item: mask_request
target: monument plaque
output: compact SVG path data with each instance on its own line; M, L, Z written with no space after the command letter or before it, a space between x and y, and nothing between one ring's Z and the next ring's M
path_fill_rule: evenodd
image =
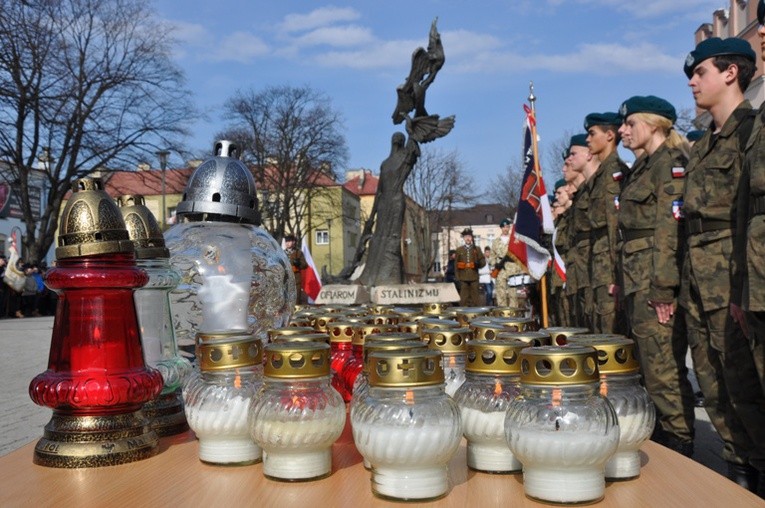
M323 286L316 300L316 304L335 304L350 305L369 302L369 294L365 287L353 284L349 285L334 285L329 285Z
M415 284L385 285L377 286L372 288L372 302L378 304L421 304L435 302L452 302L459 301L459 296L453 283L429 283L427 284Z

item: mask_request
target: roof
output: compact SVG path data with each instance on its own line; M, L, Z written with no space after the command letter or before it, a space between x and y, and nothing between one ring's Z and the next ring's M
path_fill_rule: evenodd
M352 193L359 196L370 195L376 195L379 180L380 179L369 170L363 170L363 172L357 176L352 177L347 179L343 186Z
M509 214L507 208L501 204L494 203L490 204L478 204L468 208L460 209L453 209L450 211L442 211L441 225L431 223L431 227L434 232L439 227L450 227L454 228L472 226L490 225L497 226L502 219L508 217L512 218L512 214ZM436 218L431 214L431 220Z
M118 171L107 173L104 177L104 186L108 194L114 197L128 194L149 196L162 194L162 170L147 170L145 171ZM166 194L182 194L189 178L195 168L185 168L181 169L166 169L165 174L165 184Z

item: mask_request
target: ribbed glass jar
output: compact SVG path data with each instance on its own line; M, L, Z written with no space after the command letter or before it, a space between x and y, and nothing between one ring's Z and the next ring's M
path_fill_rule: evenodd
M261 461L261 449L252 439L249 432L248 417L251 404L262 383L262 350L260 341L252 336L231 334L214 336L206 335L207 340L197 343L197 359L200 369L189 376L183 388L183 396L187 421L199 440L199 455L201 461L214 464L245 465Z
M512 453L505 438L505 415L510 403L520 396L520 353L527 345L519 341L499 340L490 341L471 341L468 345L466 372L466 380L456 392L454 398L460 408L463 434L467 440L467 464L471 469L494 473L506 473L521 472L522 464Z
M422 339L430 349L442 352L442 365L444 372L445 390L448 395L453 396L465 380L465 366L467 351L467 344L471 334L469 328L454 328L450 329L424 329L420 332Z
M306 481L328 477L332 471L332 444L341 436L346 416L345 405L340 395L330 384L330 347L326 344L307 342L296 343L270 344L265 348L266 359L263 386L250 412L250 434L263 450L263 473L267 478L283 481Z
M525 348L521 354L521 397L511 402L506 416L505 429L506 439L514 455L523 463L524 493L531 498L558 503L583 503L602 499L605 491L604 465L617 449L619 438L619 429L615 412L608 400L599 394L599 375L597 367L597 353L593 348L574 346Z
M459 407L445 392L439 352L435 351L372 352L368 357L370 382L368 394L351 405L351 420L356 448L372 466L372 490L375 495L385 498L419 501L441 497L449 491L449 482L447 464L458 448L461 437Z

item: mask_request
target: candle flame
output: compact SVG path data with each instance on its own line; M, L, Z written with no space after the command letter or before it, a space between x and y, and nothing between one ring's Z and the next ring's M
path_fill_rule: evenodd
M603 378L601 379L600 390L600 394L605 397L608 395L608 388L607 381Z
M562 396L561 389L559 388L553 388L552 393L552 405L555 409L556 408L560 407L561 403Z
M448 367L452 368L456 367L456 365L457 361L455 356L453 355L452 354L449 358L449 360Z
M502 392L502 386L499 380L497 380L495 381L495 385L494 392L495 396L499 396Z
M234 387L238 389L241 388L241 380L240 376L239 371L238 369L235 369L235 376L234 383Z
M97 325L94 329L93 336L94 340L99 341L101 340L101 332L99 327Z
M405 403L408 405L414 404L414 392L411 390L407 390L405 396Z

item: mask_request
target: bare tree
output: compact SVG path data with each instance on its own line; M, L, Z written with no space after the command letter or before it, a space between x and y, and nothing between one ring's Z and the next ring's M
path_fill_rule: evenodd
M675 123L675 128L680 134L685 135L689 132L696 129L696 127L693 122L696 117L696 112L694 108L690 107L682 107L677 112L677 119Z
M516 159L506 167L504 172L497 175L490 180L487 195L491 202L500 204L506 208L506 216L512 217L519 201L524 169L520 159Z
M411 221L415 229L414 233L421 248L419 258L421 273L426 273L436 258L431 243L431 232L437 231L444 226L451 226L451 211L455 208L463 208L474 204L475 200L473 178L466 173L464 164L456 150L446 152L439 148L423 148L421 155L405 185L405 193L428 212L424 215L413 217Z
M564 162L564 155L567 154L571 138L575 133L570 130L565 130L561 137L554 140L549 143L545 143L545 149L542 168L548 194L553 194L555 182L563 177L562 169Z
M336 180L335 168L344 166L348 157L347 145L342 132L344 126L341 114L334 108L326 95L309 87L273 86L260 91L252 90L239 91L226 102L226 118L232 122L227 135L240 142L244 149L245 160L254 164L255 177L265 197L260 204L264 215L270 219L272 232L278 239L291 232L299 238L311 231L302 231L303 226L314 228L323 224L309 224L303 221L310 209L312 199L321 191L322 185Z
M0 156L9 165L0 178L12 183L19 192L26 232L22 239L26 257L33 262L41 259L49 249L58 226L59 209L73 179L121 165L133 166L159 147L179 147L185 119L193 112L182 73L171 61L172 42L170 29L158 21L147 0L40 0L27 2L0 0ZM43 180L42 209L39 218L30 198L31 178Z

